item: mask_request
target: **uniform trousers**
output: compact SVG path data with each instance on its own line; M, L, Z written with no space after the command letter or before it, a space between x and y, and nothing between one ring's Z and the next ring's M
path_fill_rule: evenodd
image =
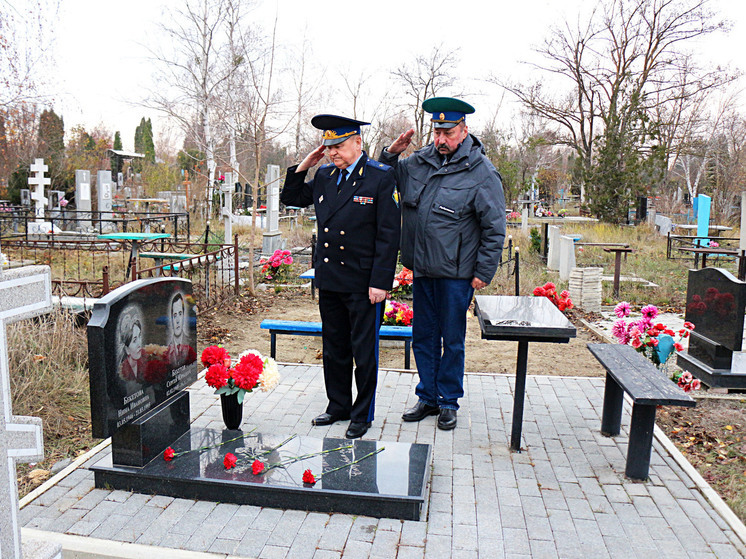
M323 357L325 386L329 402L326 411L330 415L343 418L349 417L352 422L368 423L373 421L378 369L378 350L379 332L384 310L383 303L371 304L368 293L346 293L324 290L319 290L319 306L322 323ZM354 376L357 393L353 403L352 385L354 360Z
M470 279L429 278L417 276L413 283L413 350L420 379L415 391L420 400L428 405L457 410L459 408L458 399L464 395L463 386L465 351L466 315L474 293Z

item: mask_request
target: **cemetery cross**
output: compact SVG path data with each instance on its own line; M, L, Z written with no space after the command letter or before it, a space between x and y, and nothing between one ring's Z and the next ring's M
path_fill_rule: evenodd
M3 512L0 516L0 557L18 559L22 558L20 530L18 522L18 500L16 478L16 462L30 462L42 460L43 455L42 422L40 418L12 415L6 329L6 324L25 318L36 316L51 309L51 273L47 266L31 266L10 271L4 274L0 269L0 508Z
M48 166L44 164L44 159L36 159L34 164L30 165L30 171L36 175L28 178L28 184L34 188L31 197L35 202L35 221L42 222L44 217L44 208L48 201L44 194L44 187L51 185L51 178L44 177L44 173L48 170Z

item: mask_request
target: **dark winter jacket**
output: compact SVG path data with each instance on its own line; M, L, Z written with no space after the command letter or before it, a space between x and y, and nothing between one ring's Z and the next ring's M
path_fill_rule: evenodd
M396 168L398 188L401 194L402 217L401 260L404 265L413 270L416 277L471 279L476 277L488 284L492 280L500 261L506 228L505 203L500 175L485 155L480 142L476 137L469 135L446 164L432 143L403 160L383 150L380 160Z

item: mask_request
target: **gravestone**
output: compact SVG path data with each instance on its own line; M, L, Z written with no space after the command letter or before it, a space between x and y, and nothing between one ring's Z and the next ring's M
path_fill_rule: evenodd
M655 225L659 232L662 236L666 236L673 231L673 224L672 220L668 217L663 215L657 214L655 217Z
M678 354L677 364L682 368L689 371L711 387L746 388L746 368L742 364L746 358L741 352L746 304L746 282L740 281L727 271L717 268L706 268L699 270L690 270L688 280L685 319L696 326L690 336L688 351Z
M42 419L12 415L6 331L7 324L26 318L37 316L51 309L51 276L49 266L31 266L3 271L0 266L0 511L0 557L18 559L22 557L61 557L61 546L41 546L28 542L22 548L20 528L18 522L18 497L16 481L16 462L35 462L43 459Z
M112 437L113 463L141 467L189 429L189 395L184 389L197 379L196 330L196 316L191 281L180 278L155 278L128 283L96 301L88 327L91 415L94 438Z
M550 225L548 231L548 242L549 244L548 248L547 267L549 270L558 271L559 269L560 248L559 244L560 234L560 228L557 226Z
M571 270L576 267L576 259L574 241L573 237L561 236L560 239L559 275L561 280L565 281L569 280Z
M233 237L232 230L233 206L233 196L235 189L232 173L225 173L225 179L223 184L221 184L220 189L222 202L221 207L221 216L223 217L224 225L224 243L228 244L232 242Z
M697 198L698 202L697 219L697 237L703 237L703 239L698 239L696 242L699 246L708 247L711 242L707 238L709 234L709 227L711 203L711 197L701 194Z
M30 206L31 204L31 193L29 189L20 189L20 197L21 205L26 206Z
M282 248L282 241L279 229L279 214L280 170L279 165L268 165L265 183L267 188L267 230L263 235L262 255L271 255L276 250Z
M40 235L49 233L52 227L50 222L44 220L45 215L44 213L48 200L44 195L45 186L49 186L52 180L44 175L48 168L44 163L43 159L36 159L34 164L30 165L30 172L34 174L27 179L28 183L32 188L30 193L30 197L34 202L34 221L28 224L28 232L33 235Z
M108 220L112 220L113 186L111 170L99 170L97 173L97 197L99 217L101 221L101 232L110 232L115 229L114 223Z
M648 200L647 196L637 196L636 213L636 220L639 224L647 219Z
M80 231L88 231L91 227L91 186L90 171L86 170L76 170L75 174L76 186L75 195L76 211L76 229Z

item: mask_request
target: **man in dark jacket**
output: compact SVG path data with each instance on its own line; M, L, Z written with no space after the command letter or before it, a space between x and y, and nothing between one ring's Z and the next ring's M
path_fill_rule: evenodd
M311 121L314 127L324 130L323 144L309 154L300 165L289 167L280 199L285 205L302 207L314 203L318 226L318 238L315 253L315 282L319 290L319 306L322 322L324 376L329 403L325 412L311 421L315 425L328 425L340 420L351 420L346 436L354 439L365 434L373 419L378 367L378 335L387 293L392 287L397 258L400 232L400 214L393 168L368 158L361 148L360 126L368 123L332 115L317 115ZM320 167L311 181L305 183L306 173L324 157L325 151L331 162ZM356 400L352 400L353 357L355 362Z
M475 112L469 104L454 98L430 98L423 103L423 109L432 115L434 142L401 161L397 158L410 144L414 129L401 134L393 144L382 152L381 161L395 167L398 187L402 198L402 220L401 259L403 264L414 271L413 294L413 349L420 379L416 392L418 404L404 413L403 421L419 421L430 415L438 415L438 427L445 430L453 429L457 422L458 399L463 396L466 314L475 290L485 287L492 279L500 261L505 233L505 203L500 175L485 155L479 140L468 133L464 115Z

